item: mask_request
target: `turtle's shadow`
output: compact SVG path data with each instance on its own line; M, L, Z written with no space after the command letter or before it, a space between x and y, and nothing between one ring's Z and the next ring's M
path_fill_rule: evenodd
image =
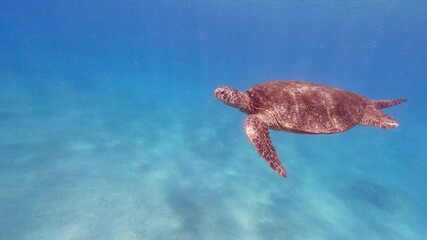
M399 208L399 203L394 191L390 187L380 184L365 180L359 180L340 187L336 191L337 195L347 201L355 201L360 203L365 206L366 205L374 207L389 212L393 212Z

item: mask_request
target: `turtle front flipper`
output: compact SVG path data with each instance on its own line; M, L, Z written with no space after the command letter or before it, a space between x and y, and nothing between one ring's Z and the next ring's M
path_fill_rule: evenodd
M280 175L287 178L287 172L282 164L279 159L275 149L271 141L268 130L268 126L263 122L261 117L256 114L252 115L248 115L245 121L245 129L248 136L251 142L255 147L261 157L263 157L273 170L274 170Z

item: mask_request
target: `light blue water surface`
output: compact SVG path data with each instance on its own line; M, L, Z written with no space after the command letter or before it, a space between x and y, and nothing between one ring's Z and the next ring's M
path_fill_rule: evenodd
M273 1L238 0L170 1L163 0L85 1L45 1L0 1L0 239L346 239L425 239L427 216L426 102L427 98L427 3L423 1L363 1ZM385 111L399 120L400 128L388 130L359 126L341 134L317 136L275 132L271 135L280 157L290 174L287 179L281 178L259 157L247 138L243 126L244 114L217 101L212 94L215 87L225 84L245 91L254 84L275 79L297 79L329 85L362 94L371 99L409 98L409 102Z

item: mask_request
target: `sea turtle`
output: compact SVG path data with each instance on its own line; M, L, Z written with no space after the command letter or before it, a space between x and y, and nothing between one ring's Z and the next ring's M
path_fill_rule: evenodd
M297 81L271 81L256 85L244 92L228 87L219 87L213 92L216 98L226 104L237 108L248 115L245 120L245 132L261 157L281 176L287 177L287 171L281 163L269 136L268 129L298 133L311 134L331 134L345 131L357 125L363 125L384 128L398 128L398 121L379 110L405 102L407 99L387 100L368 100L363 96L343 90L309 82Z

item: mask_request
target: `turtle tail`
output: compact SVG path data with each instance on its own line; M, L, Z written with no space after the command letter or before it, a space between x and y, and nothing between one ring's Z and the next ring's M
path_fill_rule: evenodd
M397 99L395 100L369 100L369 103L373 105L376 109L381 109L386 108L397 105L403 103L407 101L407 99Z

